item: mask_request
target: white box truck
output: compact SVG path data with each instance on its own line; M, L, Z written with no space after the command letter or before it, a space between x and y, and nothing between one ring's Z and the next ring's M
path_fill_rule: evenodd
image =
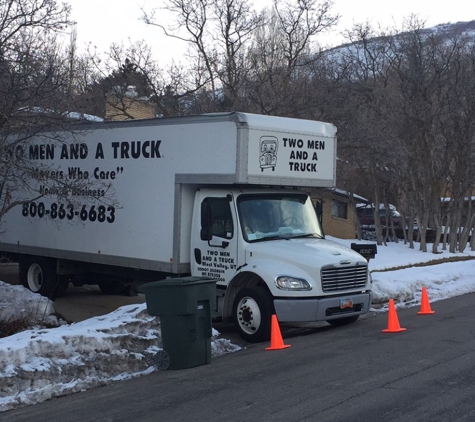
M14 255L19 261L21 282L32 290L51 297L70 281L78 285L89 283L97 284L106 292L133 280L149 281L190 275L216 279L217 297L213 317L235 322L240 335L248 341L261 341L269 337L271 317L274 312L280 322L327 321L334 325L349 324L370 309L372 284L366 259L358 253L337 243L326 240L309 195L295 188L335 186L336 147L336 128L329 123L234 112L158 119L97 123L78 127L66 133L36 135L24 152L38 169L30 185L37 197L5 215L2 225L0 250ZM67 180L86 182L83 188L67 188ZM58 188L44 186L46 178L58 181Z

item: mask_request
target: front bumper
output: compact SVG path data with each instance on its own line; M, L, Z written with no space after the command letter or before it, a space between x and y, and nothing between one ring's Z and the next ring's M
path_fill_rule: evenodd
M274 299L274 306L279 322L306 322L325 321L349 316L365 314L369 311L372 299L372 292L365 292L363 293L349 294L336 297L303 299ZM341 308L342 300L351 299L353 306L350 308Z

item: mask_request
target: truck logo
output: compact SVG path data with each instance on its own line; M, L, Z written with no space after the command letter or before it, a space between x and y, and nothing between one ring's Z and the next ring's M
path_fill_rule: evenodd
M262 136L260 139L260 154L259 158L260 166L262 172L267 168L272 168L272 171L274 171L276 166L277 158L278 141L276 137L270 136Z

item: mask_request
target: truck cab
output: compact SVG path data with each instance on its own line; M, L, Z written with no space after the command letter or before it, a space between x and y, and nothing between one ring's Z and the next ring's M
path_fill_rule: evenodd
M224 189L220 188L214 189L201 189L196 191L191 242L191 271L193 275L214 278L217 282L217 298L216 317L234 321L241 336L248 341L262 341L269 337L271 317L275 313L280 322L301 322L326 321L334 325L342 325L356 321L360 315L368 312L371 302L371 281L366 260L360 254L332 241L326 240L315 210L308 193L292 189Z

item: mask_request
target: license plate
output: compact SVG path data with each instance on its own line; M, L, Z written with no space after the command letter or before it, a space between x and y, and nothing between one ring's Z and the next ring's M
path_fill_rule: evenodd
M352 308L353 306L353 302L351 298L343 298L345 299L341 299L340 306L341 309Z

